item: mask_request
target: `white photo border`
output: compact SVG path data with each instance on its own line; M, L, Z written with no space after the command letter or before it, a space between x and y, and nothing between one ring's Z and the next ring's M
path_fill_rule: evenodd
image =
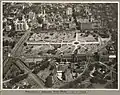
M119 48L119 43L120 45L119 38L120 37L119 30L120 32L119 27L119 22L120 24L119 19L119 13L120 15L119 10L120 6L119 5L119 1L61 1L63 0L57 1L6 1L2 0L1 3L1 48L0 46L1 50L1 61L0 59L1 63L1 90L5 90L6 92L6 90L10 91L8 90L12 91L10 90L15 91L36 91L40 90L38 91L42 90L40 91L47 90L45 91L49 90L47 91L52 90L58 90L73 91L80 91L78 90L83 91L87 91L98 90L102 90L102 91L106 90L111 91L111 90L115 91L119 91L119 84L120 86L119 81L119 76L120 78L119 74L120 68L119 64L120 66L119 61L120 63L119 58L119 51L120 53ZM2 60L3 56L3 30L2 32L3 28L2 30L3 25L2 24L3 10L3 3L5 2L12 2L27 3L117 3L118 5L118 23L117 21L118 25L118 34L117 32L118 36L117 35L118 39L118 43L117 44L118 48L117 52L118 50L118 61L117 59L118 63L118 88L116 89L95 89L97 88L93 89L4 89L3 86L3 75L2 77L3 73L3 58Z

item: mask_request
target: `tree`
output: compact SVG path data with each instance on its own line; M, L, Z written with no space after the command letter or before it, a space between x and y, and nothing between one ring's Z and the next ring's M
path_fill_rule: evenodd
M9 45L9 41L8 40L4 40L6 41L3 41L3 46L8 46Z
M95 61L99 61L99 57L100 57L97 51L96 53L95 51L94 56Z
M43 23L43 19L41 17L37 17L37 20L39 24L42 24Z
M27 46L27 43L25 41L24 46Z

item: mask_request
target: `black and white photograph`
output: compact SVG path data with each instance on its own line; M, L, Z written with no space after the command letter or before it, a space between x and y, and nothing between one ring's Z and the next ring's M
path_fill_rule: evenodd
M1 16L2 20L1 22L2 28L1 35L1 46L2 52L1 57L2 61L1 63L2 77L1 84L3 89L7 89L11 90L18 89L33 89L37 90L42 89L75 89L73 90L81 89L85 89L92 90L96 89L111 90L109 89L117 90L119 82L118 73L119 75L118 66L118 12L118 2L75 2L71 1L67 2L63 2L43 1L44 2L26 1L21 2L17 1L6 2L1 2L2 11Z

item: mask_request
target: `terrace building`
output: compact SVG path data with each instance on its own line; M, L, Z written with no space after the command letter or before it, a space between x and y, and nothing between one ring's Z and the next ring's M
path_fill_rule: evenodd
M15 31L24 31L28 29L30 27L26 24L28 23L26 21L24 17L22 20L16 19L15 23L14 21L15 27Z
M70 8L67 8L66 13L68 15L72 15L72 8L68 7Z
M100 29L101 28L101 24L98 22L91 22L93 23L90 22L88 23L81 23L80 26L82 30L86 30L87 28L87 30Z

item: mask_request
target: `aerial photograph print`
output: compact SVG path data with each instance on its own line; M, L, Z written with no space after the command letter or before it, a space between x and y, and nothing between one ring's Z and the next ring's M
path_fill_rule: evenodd
M22 2L17 1L11 2L7 2L3 1L1 2L2 12L1 16L2 18L1 26L2 24L2 35L1 39L2 43L2 57L1 55L2 63L2 89L7 89L11 90L18 89L33 89L37 90L42 89L75 89L73 90L82 89L101 89L105 90L110 89L118 89L118 36L118 3L109 2L101 3L94 3L72 2L37 2L33 1L29 2L26 1Z

